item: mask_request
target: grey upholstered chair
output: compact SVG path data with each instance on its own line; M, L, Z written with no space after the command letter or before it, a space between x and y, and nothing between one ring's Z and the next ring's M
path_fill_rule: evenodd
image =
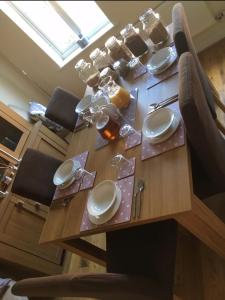
M217 212L215 211L219 217L224 219L225 203L225 142L224 138L218 129L215 123L206 100L206 96L193 55L189 52L182 54L179 61L179 99L180 109L184 122L191 147L193 174L194 191L204 202L208 197L219 194L222 201L216 202L220 198L215 199L213 204L218 203ZM210 205L210 201L206 203Z
M57 87L54 91L47 106L47 109L45 115L46 117L62 126L70 131L74 131L76 123L78 116L76 112L75 111L76 106L80 100L78 97L72 94L64 89L60 87Z
M45 205L50 206L54 193L56 187L53 183L53 177L56 170L61 163L61 161L56 159L41 152L33 149L28 148L23 156L22 160L17 171L15 179L12 186L12 192L23 197L28 198Z
M175 264L177 233L177 226L176 222L172 220L168 220L135 227L123 230L118 230L114 232L108 232L106 241L107 249L107 273L103 274L67 274L48 277L26 279L16 283L13 288L14 295L22 295L30 297L87 297L106 300L113 300L117 299L122 300L173 300L173 285Z
M219 96L219 95L212 83L209 79L202 66L199 59L191 36L187 18L183 5L181 3L177 3L173 8L172 13L173 33L173 37L175 44L176 50L179 57L185 52L191 52L195 61L196 66L199 77L205 94L205 98L208 104L213 117L216 121L217 126L225 135L225 128L223 124L217 118L215 104L225 113L225 107Z

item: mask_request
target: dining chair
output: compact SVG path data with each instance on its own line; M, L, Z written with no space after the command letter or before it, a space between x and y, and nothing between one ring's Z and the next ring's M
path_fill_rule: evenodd
M51 205L52 199L56 188L53 182L53 177L58 166L62 163L61 161L43 153L39 151L32 149L28 148L24 154L22 160L19 165L12 187L11 191L16 194L23 197L28 198L42 204L49 206Z
M76 106L80 100L78 97L72 94L64 89L60 87L56 87L54 91L47 106L47 108L45 114L46 117L62 126L70 131L74 131L78 115L75 111Z
M205 97L210 109L212 115L216 122L218 128L225 134L225 128L223 124L218 120L215 107L215 103L225 114L225 106L221 100L219 95L212 83L205 72L201 64L196 51L191 35L186 14L183 6L180 2L174 5L172 12L173 36L174 41L177 53L179 57L185 52L191 52L195 61L200 80L202 84L203 89L205 93L206 97Z
M186 52L181 55L179 62L179 97L178 95L180 109L184 122L191 151L194 193L206 203L209 207L211 202L214 206L217 202L217 211L214 212L221 218L225 219L225 150L225 142L224 138L218 129L215 123L206 100L206 96L193 55L189 52ZM218 195L217 200L215 195Z
M26 279L19 281L14 285L12 290L15 295L33 297L87 297L108 300L113 300L117 299L122 300L173 300L173 284L176 254L177 224L174 220L168 220L115 231L106 233L107 263L107 273L67 274L52 276Z

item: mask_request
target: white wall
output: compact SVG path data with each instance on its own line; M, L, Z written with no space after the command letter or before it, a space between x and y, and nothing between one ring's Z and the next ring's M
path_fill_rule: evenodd
M27 120L28 118L27 112L28 110L28 102L32 99L36 101L40 102L45 105L48 103L48 96L39 89L28 79L21 73L4 57L0 54L0 100Z
M31 84L25 77L14 70L12 66L13 65L20 70L25 70L30 78L31 78L44 90L50 95L55 87L59 85L80 96L84 93L85 87L75 71L74 66L77 60L81 58L87 58L92 50L96 47L102 47L107 37L118 32L126 23L136 21L138 16L146 9L150 7L157 9L166 25L171 22L171 12L173 5L178 1L97 1L98 4L112 22L114 23L115 27L94 43L88 46L83 52L61 69L12 21L0 10L0 52L7 58L7 62L0 56L0 92L1 100L8 103L18 102L21 107L26 108L28 99L33 98L41 102L45 102L47 97ZM217 12L225 8L225 1L183 1L188 17L191 29L197 48L201 50L214 43L225 36L225 21L220 22L216 22L214 17ZM8 61L12 63L11 67Z

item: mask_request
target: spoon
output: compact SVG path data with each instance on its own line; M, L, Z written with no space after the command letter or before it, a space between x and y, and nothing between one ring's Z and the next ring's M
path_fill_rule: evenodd
M137 205L136 208L136 217L138 218L140 217L141 205L141 193L144 189L144 182L141 178L138 182L138 197L136 205Z

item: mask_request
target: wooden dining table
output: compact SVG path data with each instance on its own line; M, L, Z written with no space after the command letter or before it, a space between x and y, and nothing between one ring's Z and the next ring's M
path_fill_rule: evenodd
M127 222L106 226L102 225L87 231L80 231L81 223L87 200L88 190L78 192L67 205L50 208L40 239L41 244L52 243L102 265L105 265L105 251L86 241L83 237L99 233L131 227L167 219L174 219L181 225L225 259L225 224L193 193L192 178L192 168L187 139L184 145L145 160L141 160L141 145L137 146L128 150L124 149L124 139L119 139L100 149L96 150L95 145L97 132L94 125L74 133L68 150L67 159L86 151L90 151L85 169L96 172L95 185L106 179L116 180L116 171L111 165L111 158L119 152L127 158L136 157L135 179L143 178L145 187L141 195L142 199L140 216ZM178 72L176 71L154 85L150 87L151 74L148 72L135 79L131 77L126 80L121 80L121 84L129 90L138 88L138 98L136 112L135 129L141 129L150 103L158 103L178 93ZM144 60L145 65L149 57ZM175 62L174 69L178 62Z

